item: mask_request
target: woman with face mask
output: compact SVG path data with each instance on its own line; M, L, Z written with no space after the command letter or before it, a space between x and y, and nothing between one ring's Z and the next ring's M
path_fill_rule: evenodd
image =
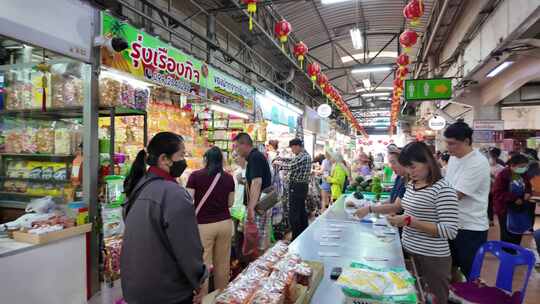
M496 177L493 188L494 210L498 217L499 221L501 240L519 245L521 244L522 234L514 233L508 230L507 219L509 210L518 212L523 209L528 211L530 208L531 186L529 178L526 173L528 168L528 158L521 154L515 154L508 160L507 165ZM523 223L530 226L530 218L528 223Z
M235 184L232 176L223 170L223 164L224 160L222 152L218 147L211 147L204 155L204 159L205 167L192 173L189 178L186 186L189 193L194 198L195 208L201 240L204 248L204 260L207 265L214 265L214 285L215 289L225 289L229 281L232 229L233 225L229 209L233 205L234 201ZM202 286L202 295L208 294L208 281Z
M200 239L192 198L186 190L176 182L187 166L184 158L185 148L183 138L175 133L162 132L155 135L150 141L146 149L139 152L134 162L125 183L125 191L128 199L124 205L124 216L125 228L120 262L123 296L128 303L141 304L159 303L168 304L200 303L200 287L207 277L207 272L203 259L203 249Z

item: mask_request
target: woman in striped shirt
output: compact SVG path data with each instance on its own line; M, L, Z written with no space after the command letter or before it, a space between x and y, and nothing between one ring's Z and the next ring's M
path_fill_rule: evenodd
M439 166L427 146L421 142L413 142L405 146L401 152L399 158L400 164L406 167L410 182L402 199L397 199L395 203L377 206L367 206L359 209L356 214L361 219L369 213L392 214L387 217L389 224L398 227L403 227L402 243L405 251L411 255L426 286L428 291L437 299L436 303L447 303L452 263L448 240L456 238L458 227L458 205L456 193L442 177ZM401 210L405 210L403 215L393 215Z

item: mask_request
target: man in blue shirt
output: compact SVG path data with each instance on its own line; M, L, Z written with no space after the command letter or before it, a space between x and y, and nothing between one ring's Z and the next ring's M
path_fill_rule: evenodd
M399 155L401 150L396 145L392 144L387 147L388 157L388 162L391 169L395 172L397 176L394 182L394 184L390 194L390 198L387 203L391 204L395 203L396 198L403 198L406 188L406 184L405 180L406 172L404 167L400 165L398 161Z

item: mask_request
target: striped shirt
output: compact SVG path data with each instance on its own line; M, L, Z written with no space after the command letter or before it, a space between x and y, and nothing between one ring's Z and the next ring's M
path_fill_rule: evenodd
M408 184L406 190L404 197L400 201L406 215L411 215L415 220L433 223L437 224L438 238L427 233L411 227L404 227L402 239L403 247L409 252L421 255L433 257L445 257L450 256L450 252L448 240L456 238L458 229L459 217L458 204L456 192L450 186L446 180L441 179L432 185L416 190L412 184Z

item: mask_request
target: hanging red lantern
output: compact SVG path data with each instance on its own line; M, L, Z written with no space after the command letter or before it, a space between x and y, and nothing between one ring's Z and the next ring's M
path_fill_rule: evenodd
M394 88L398 89L402 89L403 87L403 80L402 80L398 78L394 80L393 85L394 83Z
M284 19L280 21L279 21L275 24L275 28L274 28L276 36L278 37L281 43L282 49L284 52L284 45L287 41L288 40L288 36L292 30L291 24L285 20Z
M397 70L396 77L402 80L404 80L407 75L409 72L408 68L404 66L402 66Z
M300 67L302 70L303 66L303 62L307 53L308 53L308 48L306 44L304 42L300 41L294 47L294 56L297 58L300 63Z
M399 39L400 43L404 48L405 53L407 53L410 51L411 47L415 45L416 44L418 39L418 35L415 31L411 30L407 29L409 30L405 30L400 36Z
M416 26L420 25L420 18L423 16L425 8L423 1L424 0L411 0L405 7L403 11L403 14L406 19L409 20L411 26Z
M317 80L317 76L320 74L321 70L319 64L315 62L308 64L307 68L307 72L311 79L313 83L313 89L315 85L315 83Z
M324 89L325 90L323 90L326 97L329 98L330 95L333 89L333 88L332 84L327 84Z
M319 73L317 77L319 86L324 90L325 87L328 83L328 79L326 75L322 73Z
M396 63L400 66L405 66L409 65L410 61L410 59L408 55L404 53L400 55L399 56L396 61Z
M253 27L253 15L256 13L257 9L257 2L260 0L242 0L243 5L247 5L247 11L249 15L249 31L252 31Z

